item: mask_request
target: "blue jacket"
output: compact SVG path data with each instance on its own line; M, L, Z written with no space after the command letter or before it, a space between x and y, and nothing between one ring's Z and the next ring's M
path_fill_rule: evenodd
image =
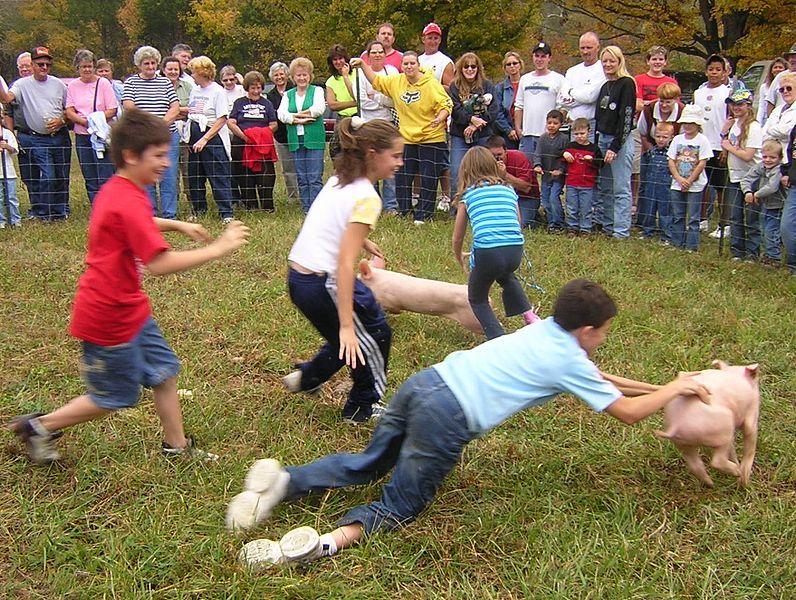
M514 100L514 90L508 77L496 85L494 93L497 103L498 112L495 124L496 131L505 137L508 133L514 129L514 125L511 116L510 109Z

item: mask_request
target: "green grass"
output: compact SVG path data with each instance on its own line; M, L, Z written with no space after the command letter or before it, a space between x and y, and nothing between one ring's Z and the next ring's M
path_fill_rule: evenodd
M184 363L179 385L195 393L184 407L186 426L208 448L223 456L217 465L161 459L159 425L147 393L139 408L69 430L60 442L63 460L47 469L29 465L18 442L5 432L0 447L0 598L791 598L796 596L796 400L795 279L718 257L713 242L693 256L641 241L577 240L531 232L525 247L547 296L534 296L547 315L556 289L572 277L585 276L603 283L621 307L608 340L595 359L607 371L662 384L681 370L704 369L715 356L734 363L760 362L762 372L762 408L758 454L751 486L741 490L734 479L719 472L714 489L700 488L673 447L652 437L659 415L630 428L567 397L520 415L470 447L435 501L417 523L401 532L379 535L331 560L252 577L238 567L234 556L243 542L260 537L276 537L302 523L327 530L350 507L377 497L378 485L338 492L279 508L268 523L239 540L223 531L223 513L252 461L272 455L291 465L331 452L360 449L371 429L341 426L338 416L347 382L341 374L317 397L286 394L279 381L296 360L312 355L320 338L288 301L285 282L286 254L300 226L299 210L280 201L276 215L245 215L253 240L240 254L186 274L145 280L158 322ZM0 417L57 407L83 390L78 373L79 345L67 335L69 309L84 255L87 209L82 198L68 223L0 232ZM441 221L416 229L400 219L384 217L373 237L386 253L390 268L430 278L466 281L450 254L451 222ZM404 314L389 317L395 333L390 368L391 391L414 372L479 341L449 320ZM218 233L219 221L209 216L205 226ZM190 242L170 235L175 247L190 247Z

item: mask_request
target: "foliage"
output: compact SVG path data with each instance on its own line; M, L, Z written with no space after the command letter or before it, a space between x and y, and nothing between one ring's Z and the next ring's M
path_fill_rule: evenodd
M600 0L554 0L563 10L563 25L570 26L573 20L584 27L598 31L604 39L618 44L630 54L643 53L649 45L660 44L684 54L704 58L713 53L722 53L734 62L775 56L790 47L796 33L792 18L793 10L796 5L795 1L772 2L764 0L640 0L633 2L604 2Z

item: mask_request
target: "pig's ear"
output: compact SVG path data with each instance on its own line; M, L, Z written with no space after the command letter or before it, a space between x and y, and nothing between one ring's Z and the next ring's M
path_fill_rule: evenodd
M716 359L712 361L712 366L721 370L722 370L726 369L729 365L723 361L719 359Z
M754 379L758 378L759 372L759 365L756 363L748 365L745 366L745 368L747 373Z
M360 274L363 278L368 279L371 275L371 269L369 264L366 259L362 259L359 264L359 268Z

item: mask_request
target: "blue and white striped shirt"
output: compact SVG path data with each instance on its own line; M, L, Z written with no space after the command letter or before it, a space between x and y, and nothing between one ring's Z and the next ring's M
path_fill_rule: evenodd
M143 79L137 74L127 79L124 83L124 89L121 101L131 101L141 110L161 118L165 116L173 102L179 102L173 84L165 77L159 75L151 79ZM172 122L169 127L172 132L176 130L176 126Z
M518 197L514 189L506 185L498 184L470 187L464 194L462 200L466 207L473 233L473 249L504 246L523 245L524 241L518 217Z

